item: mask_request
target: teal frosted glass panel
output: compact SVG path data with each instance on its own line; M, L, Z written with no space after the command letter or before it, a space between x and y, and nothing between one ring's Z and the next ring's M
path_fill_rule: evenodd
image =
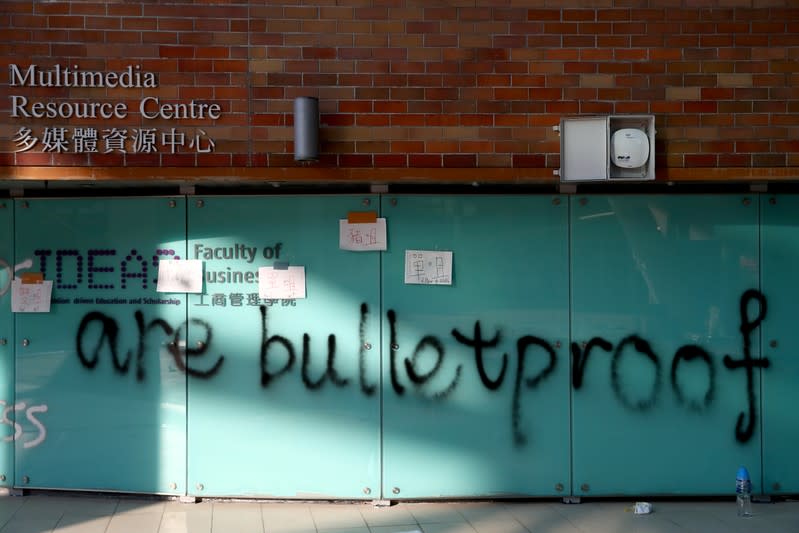
M190 361L188 445L189 492L198 495L240 495L289 498L374 498L379 489L380 428L379 381L379 252L352 252L339 249L339 219L347 219L348 211L377 210L376 197L346 196L279 196L271 197L215 197L190 199L188 255L205 263L205 292L190 296L190 347L202 342L201 353ZM306 299L264 299L259 297L258 269L280 266L305 268Z
M576 196L571 203L572 351L580 357L573 364L573 482L575 495L660 494L731 494L739 464L749 468L756 491L761 489L760 368L760 323L764 309L759 291L758 228L758 199L744 195Z
M0 486L7 487L13 484L14 460L14 450L13 437L15 433L14 417L9 413L13 412L14 398L13 384L14 380L14 319L11 310L11 281L13 277L14 260L13 249L13 201L6 199L0 199L0 401L0 405L4 410L8 409L9 417L3 418L10 421L4 423L0 439Z
M16 485L21 487L82 489L177 494L185 492L186 378L177 365L184 356L173 347L185 345L186 295L156 293L157 259L185 257L185 202L184 198L105 199L29 199L16 201L16 261L31 260L30 270L43 273L45 279L53 282L51 312L16 314L16 419L21 432L16 442Z
M381 201L388 226L388 248L383 257L383 331L384 497L421 498L475 496L536 496L570 493L568 354L568 207L564 198L544 196L388 196ZM425 285L405 283L406 250L452 251L452 285Z
M796 494L799 490L799 457L795 451L799 442L799 411L796 407L799 399L799 333L796 326L797 304L799 300L799 284L795 270L799 264L799 195L763 195L761 199L762 220L761 229L762 290L768 301L768 314L763 323L763 351L770 364L763 372L763 492L773 494Z

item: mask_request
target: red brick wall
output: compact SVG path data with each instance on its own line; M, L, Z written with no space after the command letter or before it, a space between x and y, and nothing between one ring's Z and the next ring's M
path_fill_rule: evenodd
M142 167L293 167L292 101L296 96L318 96L321 110L321 168L421 168L540 169L543 177L559 166L559 140L552 128L562 116L588 114L652 114L656 116L658 174L667 176L669 169L758 168L782 169L799 166L799 7L795 0L434 0L210 1L41 2L4 0L0 5L0 63L0 166L13 166ZM12 140L21 127L76 126L110 126L132 130L148 127L184 129L188 138L200 128L217 143L211 153L185 148L175 153L44 153L39 146L22 153ZM157 89L10 88L8 71L11 64L46 67L78 65L81 70L119 71L133 64L158 75ZM11 119L11 94L23 94L31 99L74 101L84 99L130 102L131 112L124 121ZM143 96L157 96L164 102L218 102L224 111L218 121L145 121L134 111Z

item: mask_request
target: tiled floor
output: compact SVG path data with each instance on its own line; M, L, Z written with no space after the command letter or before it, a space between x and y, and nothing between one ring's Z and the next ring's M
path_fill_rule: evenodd
M0 498L0 533L355 533L726 533L752 532L763 533L799 533L799 502L783 502L754 505L754 517L747 519L736 518L734 502L703 501L653 502L654 513L647 515L635 515L631 510L632 502L586 501L580 504L564 504L557 501L533 502L495 502L401 503L388 507L375 507L367 503L302 503L205 501L193 504L129 497L36 494Z

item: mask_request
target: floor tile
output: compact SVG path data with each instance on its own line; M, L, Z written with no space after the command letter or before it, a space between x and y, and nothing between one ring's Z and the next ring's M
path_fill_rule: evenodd
M346 527L348 528L334 528L330 529L330 528L320 529L316 530L320 533L370 533L369 527L358 527L352 528Z
M416 525L390 525L388 526L370 526L370 533L422 533L420 526Z
M407 508L397 505L389 507L377 507L369 505L364 505L360 507L361 515L370 527L378 526L417 525L416 519Z
M57 520L49 518L27 518L25 519L11 519L0 531L3 533L51 533L54 529L57 523Z
M136 499L132 500L121 499L114 514L130 514L153 513L162 514L165 510L167 502L159 500L140 500Z
M42 496L32 496L30 497L23 497L23 505L14 513L14 517L21 518L32 518L36 519L51 518L58 519L76 505L76 500L71 498L52 497Z
M366 528L367 526L365 521L356 505L355 504L315 504L309 506L317 530L339 529L352 528L350 529Z
M97 517L67 513L62 516L54 530L55 533L104 533L109 525L111 519L111 515Z
M150 512L148 513L137 513L117 514L113 515L107 528L105 533L157 533L159 528L162 517L159 513Z
M422 533L476 533L473 527L467 523L464 522L460 523L445 523L421 524Z
M467 521L454 505L445 503L414 503L412 504L406 504L408 510L420 524L457 523L463 523Z
M209 507L208 512L202 511L168 511L163 514L158 533L210 533L212 524L212 514Z
M261 510L265 531L268 533L312 533L317 530L308 505L302 504L280 504L266 503L261 505Z
M653 501L653 514L643 515L632 514L632 502L597 501L568 506L557 502L455 502L401 503L390 507L378 508L364 503L220 502L208 501L192 504L182 504L176 501L74 496L33 495L0 500L0 533L753 533L799 533L799 501L754 505L752 518L742 519L735 516L734 501Z
M212 533L264 533L264 525L260 504L252 503L233 502L231 503L215 503L213 507L212 520Z
M471 526L479 533L528 533L528 529L516 520L501 520L483 519L485 520L470 521Z

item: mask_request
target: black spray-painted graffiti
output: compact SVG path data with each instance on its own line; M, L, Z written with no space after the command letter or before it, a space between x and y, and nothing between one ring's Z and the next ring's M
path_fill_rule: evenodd
M209 378L219 371L225 359L225 355L220 355L212 366L205 370L193 369L188 363L188 358L202 356L207 352L212 340L212 330L209 324L199 319L192 319L174 328L162 319L158 318L145 323L143 312L137 310L134 315L138 331L138 337L135 360L137 381L145 380L145 368L143 358L146 348L146 341L150 332L155 329L159 329L167 336L172 336L171 341L167 343L167 350L172 356L177 368L189 375L200 378ZM119 327L116 320L102 313L94 311L86 314L81 321L77 331L76 344L77 355L84 367L91 369L96 368L103 345L107 345L110 352L114 369L120 374L127 374L133 357L133 352L128 350L123 360L119 354ZM183 334L189 324L205 331L205 339L197 343L197 348L184 347ZM86 343L90 346L87 351Z
M129 350L123 359L119 352L119 326L115 320L95 310L83 316L78 329L76 344L78 357L86 369L94 369L105 345L110 352L114 369L121 374L127 374L134 359L138 381L145 378L144 356L147 339L154 329L171 338L166 347L179 369L193 377L208 378L220 372L225 356L220 354L214 364L206 370L199 370L188 365L188 359L209 353L212 340L212 327L204 320L192 319L175 328L162 319L145 320L141 310L134 313L139 335L135 353ZM630 410L647 411L656 404L663 379L661 360L647 340L633 334L624 338L615 346L609 341L597 336L582 344L572 341L570 348L572 360L572 387L578 392L583 386L583 378L592 350L598 348L611 354L611 386L619 402ZM430 392L430 385L443 369L446 352L443 341L435 335L424 335L401 363L398 345L398 318L395 310L388 310L386 316L389 327L389 364L391 388L401 398L407 391L401 380L407 379L418 395L435 400L445 399L455 391L461 381L464 364L457 364L447 385ZM511 415L513 441L518 447L527 443L527 436L522 426L523 390L536 388L551 376L558 363L556 347L541 337L524 335L516 340L515 367L512 378ZM767 316L766 298L757 290L747 290L740 299L741 332L743 341L742 359L733 359L729 354L723 357L724 366L731 371L743 368L746 372L748 411L739 413L735 429L736 440L743 443L750 440L754 433L757 412L754 385L754 368L769 368L769 358L752 359L751 336ZM716 372L712 356L700 346L689 344L679 348L673 356L670 372L671 387L678 401L689 409L702 412L713 402ZM291 339L269 332L268 306L260 305L261 337L259 356L261 386L267 388L289 373L297 363L297 350ZM501 335L499 331L489 338L484 338L480 322L476 320L471 337L454 328L450 331L455 341L473 350L475 367L481 383L488 391L497 391L503 386L510 366L508 353L501 353L501 365L495 376L488 375L487 350L499 347ZM349 387L350 379L341 376L336 367L337 345L335 334L328 335L326 366L321 375L311 376L311 337L305 332L302 338L300 373L302 382L309 391L318 390L328 382L339 388ZM635 400L625 391L621 361L635 353L643 356L654 367L654 382L648 396ZM708 368L708 386L702 399L687 398L679 379L681 364L695 360L701 362ZM358 366L360 390L365 396L374 396L378 385L368 381L366 329L369 313L366 303L360 305ZM204 331L206 338L191 349L181 340L188 325ZM431 352L435 355L434 364L426 371L420 370L420 357ZM538 371L528 375L528 355L539 354ZM747 314L751 302L758 305L757 315L752 318Z
M646 411L655 405L662 381L661 365L660 360L648 342L636 335L631 335L622 340L616 347L611 360L611 383L615 394L621 403L631 409ZM746 442L753 436L757 414L754 387L754 368L769 368L770 360L766 357L754 360L751 355L751 335L762 323L766 316L767 304L766 297L757 290L751 289L744 292L740 300L740 328L743 344L743 358L739 360L732 359L730 355L725 355L723 361L725 367L731 370L744 368L747 376L747 391L748 413L740 413L737 420L735 431L736 440ZM704 349L696 345L689 344L681 347L675 352L672 362L670 375L672 388L679 402L687 405L689 409L697 411L706 410L712 402L715 389L715 367L711 355ZM648 398L634 402L626 394L623 388L619 371L620 361L628 345L651 361L654 367L655 377L651 392ZM689 362L696 359L703 361L708 369L708 384L706 392L701 402L694 399L686 401L679 379L679 366L684 360ZM614 350L611 342L595 336L582 347L576 342L571 343L572 365L572 385L577 391L582 387L585 368L592 349L598 347L607 352ZM748 309L751 302L757 303L757 315L750 320Z

